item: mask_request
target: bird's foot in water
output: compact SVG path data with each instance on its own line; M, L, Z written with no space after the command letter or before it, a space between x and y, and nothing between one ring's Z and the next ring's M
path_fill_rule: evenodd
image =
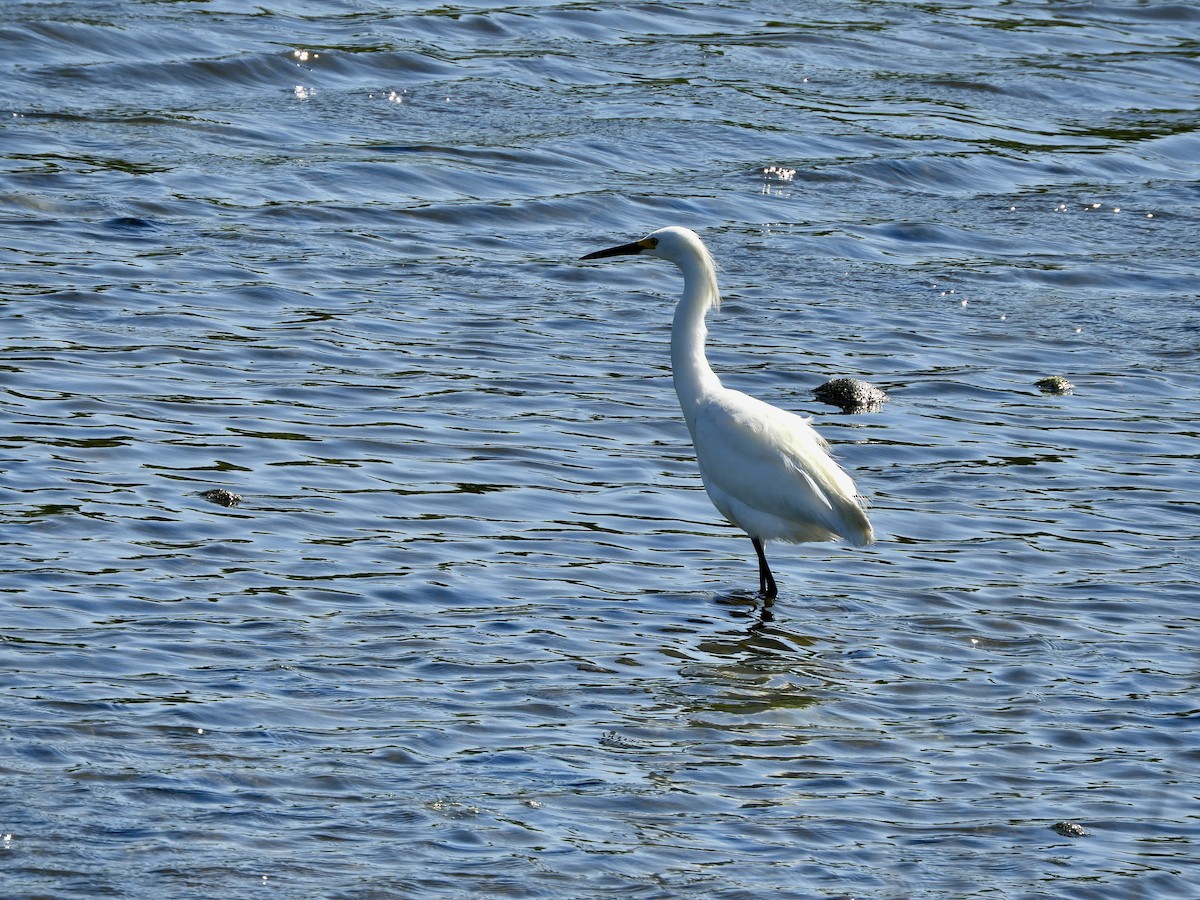
M752 542L759 562L759 591L761 596L768 600L772 600L778 593L777 586L767 562L762 541L756 537L752 537Z

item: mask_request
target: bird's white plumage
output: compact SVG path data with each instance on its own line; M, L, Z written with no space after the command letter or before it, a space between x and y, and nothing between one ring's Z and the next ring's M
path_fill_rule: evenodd
M872 541L871 525L857 500L854 483L829 455L825 442L805 419L742 393L721 387L697 402L692 434L701 473L710 498L725 518L755 538L796 542L833 540L840 536L859 546Z
M672 374L684 417L691 433L705 487L714 505L728 521L747 532L754 540L760 563L760 584L770 597L776 590L762 548L762 541L825 541L842 537L860 547L873 541L873 532L852 480L833 460L826 444L806 419L724 386L708 364L705 352L705 314L720 302L715 267L700 238L689 229L668 226L636 242L587 255L585 259L626 254L643 254L673 261L684 274L684 290L675 310L671 341Z

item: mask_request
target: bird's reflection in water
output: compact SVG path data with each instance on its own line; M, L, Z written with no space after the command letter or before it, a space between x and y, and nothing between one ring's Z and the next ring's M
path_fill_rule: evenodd
M731 615L736 618L748 620L750 634L760 633L766 625L774 621L773 607L776 597L742 590L738 590L718 595L714 601L719 605L731 608Z

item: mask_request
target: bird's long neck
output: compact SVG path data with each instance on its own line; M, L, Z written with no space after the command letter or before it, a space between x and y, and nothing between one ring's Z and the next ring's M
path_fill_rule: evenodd
M676 307L672 328L671 349L673 380L682 410L690 431L694 426L695 409L703 397L722 387L720 381L709 365L705 352L706 325L705 316L710 308L719 305L719 294L714 265L707 251L701 247L696 257L687 259L679 264L684 276L684 291Z

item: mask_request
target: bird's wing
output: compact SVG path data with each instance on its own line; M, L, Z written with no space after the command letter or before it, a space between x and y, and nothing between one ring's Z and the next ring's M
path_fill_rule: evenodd
M832 460L826 443L805 419L737 391L723 390L701 401L696 410L693 438L702 473L715 504L727 518L753 533L746 518L774 520L774 534L760 525L761 537L797 540L826 540L840 535L859 545L871 542L871 528L857 498L853 480Z

